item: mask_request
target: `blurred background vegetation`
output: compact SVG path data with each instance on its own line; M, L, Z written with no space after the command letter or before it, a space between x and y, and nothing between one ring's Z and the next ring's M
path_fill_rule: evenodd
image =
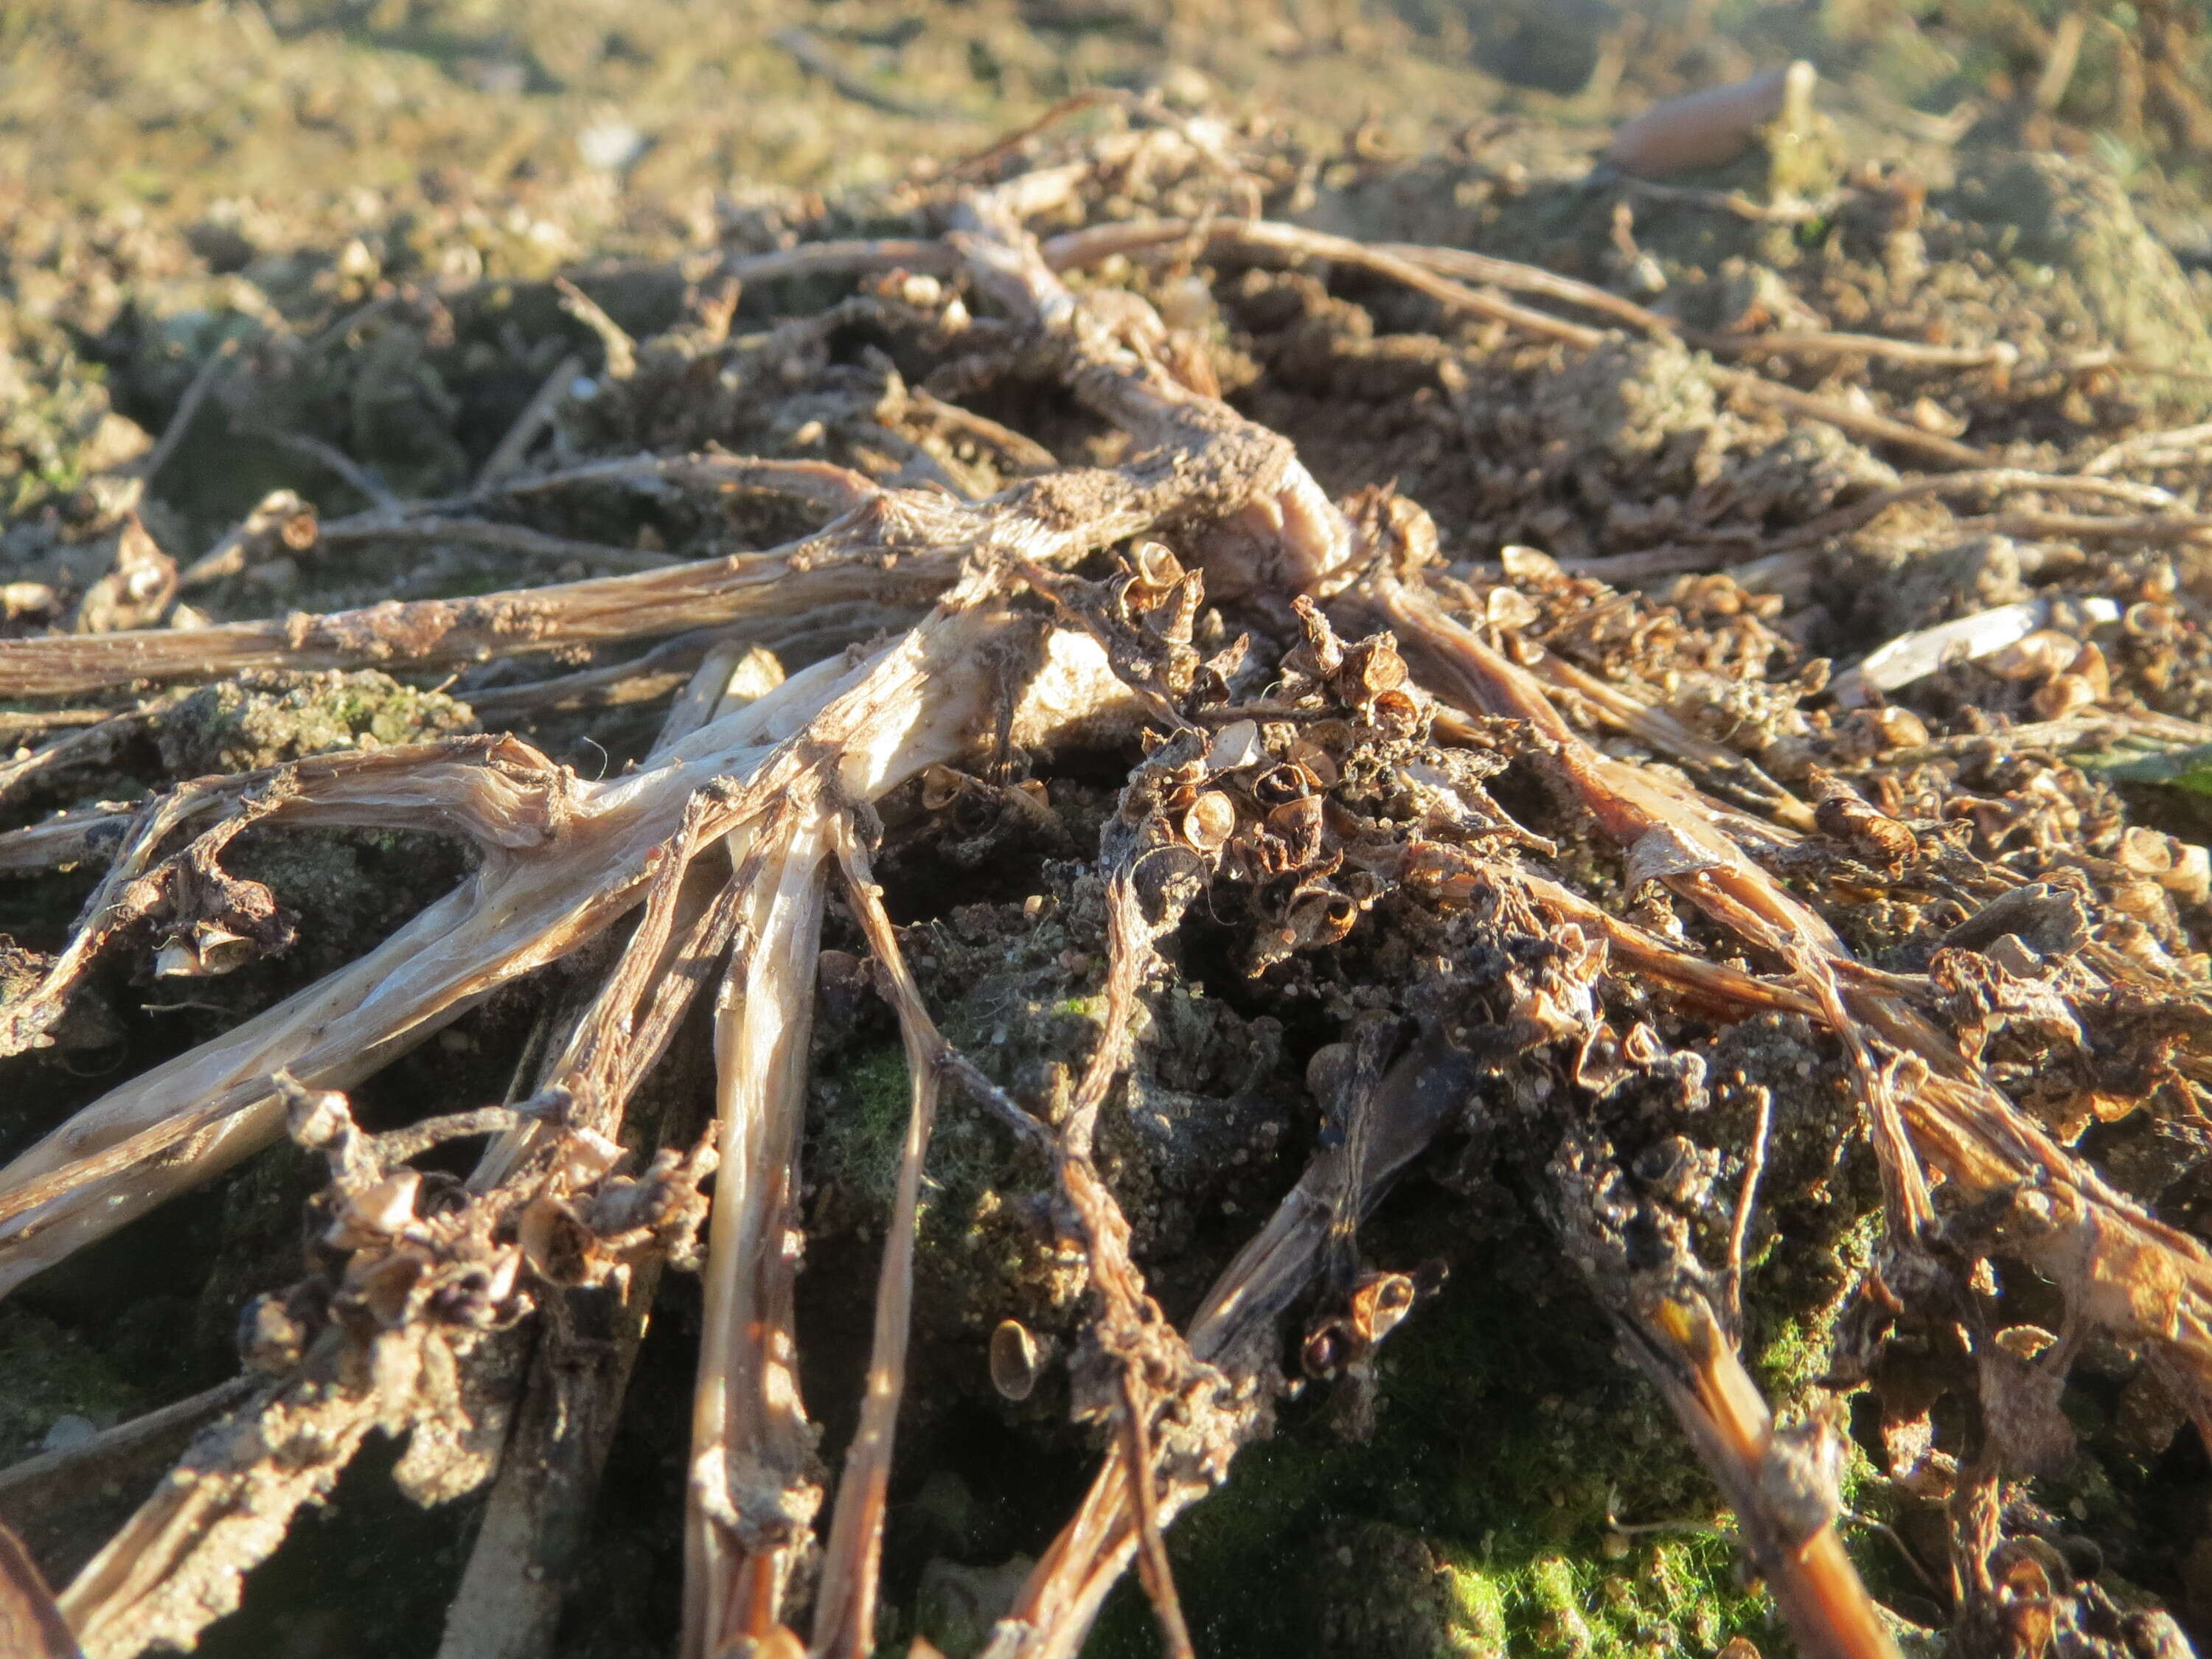
M442 201L487 192L529 202L573 195L565 230L530 229L545 258L581 231L573 216L593 194L649 201L694 233L720 192L771 181L832 189L896 177L917 158L958 154L1085 85L1160 89L1172 100L1254 109L1409 148L1499 116L1595 124L1654 99L1803 55L1820 67L1833 100L1889 119L1990 126L2063 149L2096 146L2118 172L2192 174L2212 158L2212 7L2204 0L16 0L0 8L0 180L76 202L231 219L251 242L249 200L295 210L307 200L342 212L365 191Z

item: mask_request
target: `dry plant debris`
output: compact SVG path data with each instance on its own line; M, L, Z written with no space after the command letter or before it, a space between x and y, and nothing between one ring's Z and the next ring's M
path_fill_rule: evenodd
M1983 338L1916 337L1914 263L1973 236L1878 167L1836 182L1830 247L1781 270L1741 255L1665 316L1571 274L1269 217L1313 191L1294 154L1218 122L1099 98L1103 136L1046 125L905 194L896 236L820 238L692 273L684 317L639 338L580 285L559 285L560 349L467 481L412 500L337 453L369 507L327 520L295 490L270 493L190 563L160 544L156 454L40 533L50 576L0 646L0 694L19 704L0 870L95 872L57 949L7 948L0 1051L24 1067L99 1047L135 1001L221 1028L85 1096L0 1170L0 1290L22 1287L283 1141L323 1158L295 1282L254 1296L240 1327L253 1392L211 1425L57 1600L94 1659L194 1644L375 1432L405 1443L394 1478L423 1504L494 1485L443 1651L545 1651L665 1267L702 1279L682 1521L681 1652L854 1659L916 1629L886 1595L886 1517L915 1357L954 1323L1015 1413L1061 1405L1099 1455L1088 1491L974 1633L994 1659L1075 1654L1133 1564L1171 1654L1200 1650L1165 1534L1309 1389L1347 1438L1374 1436L1442 1267L1396 1253L1383 1196L1417 1169L1480 1213L1520 1212L1675 1415L1799 1653L1881 1659L1938 1622L1971 1654L2169 1654L2180 1632L2140 1588L2086 1569L2034 1483L2094 1455L2061 1395L2089 1369L2154 1455L2186 1420L2212 1436L2212 1256L2197 1234L2212 1135L2212 863L2183 831L2207 702L2204 428L2126 404L2126 368L2060 304L1986 268ZM283 850L416 837L451 846L451 890L302 981L281 976L326 924ZM1789 1252L1783 1170L1839 1204L1864 1245L1779 1413L1740 1352ZM881 1243L854 1427L834 1472L803 1389L799 1272L810 1246L872 1229ZM534 1010L507 1090L369 1128L360 1101L405 1054L511 1006ZM427 550L465 579L495 559L552 563L562 580L258 612L359 550ZM212 356L185 398L282 407L345 356L296 337ZM343 322L349 349L416 363L455 327L445 300L398 291ZM872 1153L822 1105L866 1029L904 1070ZM994 1171L969 1220L1008 1271L947 1278L942 1138ZM1870 1596L1846 1543L1845 1470L1914 1569L1911 1591ZM614 767L573 766L593 717L668 701ZM1269 1211L1240 1245L1197 1224L1259 1146L1238 1191ZM710 1115L668 1109L687 1042L711 1054ZM134 801L77 793L152 758L161 784ZM742 331L757 289L812 305ZM900 926L919 886L975 890ZM1479 1237L1445 1250L1458 1275L1485 1271ZM2166 761L2133 794L2103 772Z

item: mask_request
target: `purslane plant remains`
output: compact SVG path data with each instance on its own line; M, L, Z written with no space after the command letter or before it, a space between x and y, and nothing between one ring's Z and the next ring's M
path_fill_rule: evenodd
M1881 1240L1827 1366L1838 1399L1899 1342L1946 1375L1972 1427L1939 1447L1925 1401L1877 1409L1891 1479L1943 1505L1953 1627L1987 1651L2149 1651L2163 1619L2063 1581L2005 1504L2005 1491L2071 1452L2059 1399L2087 1346L2137 1355L2163 1397L2212 1433L2212 1254L2073 1143L2159 1090L2206 1085L2202 851L2127 822L2081 773L1968 789L1919 719L1885 700L1963 654L1873 659L1833 720L1795 712L1830 689L1809 672L1772 709L1745 690L1776 639L1725 575L1668 605L1638 599L1527 549L1489 564L1447 558L1435 522L1409 495L1377 484L1332 500L1297 446L1225 398L1192 329L1163 319L1193 260L1293 270L1308 314L1339 306L1311 271L1559 355L1688 360L1668 319L1501 259L1455 266L1446 251L1364 246L1252 217L1237 158L1206 125L1163 119L1041 164L1037 137L990 156L931 208L941 234L802 246L735 272L757 283L802 270L859 282L820 317L780 325L789 386L825 391L861 374L831 337L884 337L934 363L894 401L994 453L986 489L925 451L878 475L808 459L736 458L709 447L716 416L690 408L734 393L650 343L596 395L667 435L662 453L574 454L540 469L516 458L465 497L301 525L277 502L203 562L213 582L271 552L352 536L502 545L527 557L591 549L512 520L520 502L647 487L709 505L774 495L827 520L786 545L466 598L350 611L0 641L9 697L165 688L240 672L374 668L395 673L680 635L659 683L686 682L657 740L633 769L594 781L514 735L461 736L280 763L181 783L139 806L75 811L0 836L0 867L104 870L66 946L0 1012L0 1048L49 1042L87 984L119 958L213 976L287 947L311 919L224 867L249 830L430 829L474 849L452 892L348 965L145 1073L118 1083L0 1170L0 1287L10 1290L286 1137L328 1160L310 1272L242 1311L253 1393L194 1439L171 1476L57 1599L88 1655L185 1644L237 1604L242 1578L374 1431L404 1437L401 1486L426 1503L494 1484L448 1626L454 1654L533 1650L560 1609L538 1564L586 1507L620 1412L628 1358L664 1267L702 1273L706 1297L683 1517L683 1653L858 1656L874 1649L929 1148L940 1102L958 1095L1049 1177L1048 1226L1085 1316L1066 1360L1069 1401L1099 1431L1097 1474L984 1650L996 1659L1073 1655L1133 1565L1171 1653L1194 1646L1163 1532L1269 1431L1286 1371L1302 1370L1346 1400L1357 1433L1379 1381L1374 1354L1431 1287L1416 1263L1376 1261L1361 1226L1397 1179L1444 1141L1463 1166L1502 1136L1560 1253L1695 1448L1802 1654L1872 1659L1898 1650L1837 1525L1843 1427L1816 1411L1778 1421L1738 1356L1772 1102L1742 1145L1701 1145L1692 1128L1720 1036L1742 1021L1793 1020L1832 1048L1878 1170ZM1305 1085L1322 1129L1272 1212L1178 1325L1151 1290L1103 1166L1100 1124L1136 1062L1146 991L1181 972L1182 941L1202 924L1255 983L1295 984L1322 1037ZM1102 919L1096 1042L1036 1080L951 1041L888 912L875 863L933 811L996 811L1069 756L1121 772L1084 878ZM911 1080L857 1426L833 1475L799 1384L794 1284L805 1243L808 1091L825 915L864 939ZM1713 369L1706 389L1948 471L1822 504L1772 535L1769 561L1948 495L2070 503L2085 537L2179 544L2203 527L2126 455L2078 468L2026 467L1750 367ZM347 1092L511 984L565 957L592 965L505 1103L453 1103L407 1127L365 1129ZM2112 676L2086 636L2155 596L2044 606L1991 624L1981 657L2015 681L2039 674L2061 739L2075 743ZM696 1006L711 1013L714 1119L696 1141L660 1144L629 1106ZM1129 223L1101 211L1133 173L1176 174L1213 214ZM516 708L615 684L603 666L498 693ZM616 1329L587 1364L567 1298L612 1298ZM1027 434L967 404L1014 384L1048 418ZM2010 1275L2056 1287L2055 1329L2006 1315ZM412 1164L434 1146L489 1137L465 1179ZM1685 714L1727 684L1757 743ZM1877 963L1859 906L1887 903L1883 927L1920 941ZM1692 685L1664 687L1643 665L1684 645ZM2178 748L2190 723L2144 712L2130 730Z

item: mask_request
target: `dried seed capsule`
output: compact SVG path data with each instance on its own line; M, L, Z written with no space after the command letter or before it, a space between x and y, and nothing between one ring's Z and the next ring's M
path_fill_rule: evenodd
M1370 1346L1382 1340L1411 1310L1417 1297L1413 1278L1405 1273L1370 1271L1364 1274L1352 1292L1347 1322L1355 1335Z
M1030 1397L1041 1374L1051 1360L1057 1346L1051 1338L1034 1334L1018 1321L1009 1317L995 1327L988 1345L988 1367L994 1387L1004 1397L1015 1401Z
M1484 618L1492 626L1516 630L1533 625L1539 620L1540 613L1534 601L1516 589L1502 586L1490 589L1484 599Z
M1376 725L1389 733L1399 736L1409 735L1419 728L1422 718L1421 705L1416 698L1404 690L1392 690L1380 693L1375 697L1371 713Z
M1824 834L1849 844L1863 854L1890 864L1910 859L1917 853L1919 844L1910 828L1881 813L1832 775L1815 768L1808 777L1820 794L1814 814L1816 827Z
M2156 877L2173 867L2178 843L2171 837L2142 825L2126 828L2112 856L2114 862L2130 871Z
M551 1285L571 1286L586 1284L590 1276L590 1255L596 1239L594 1234L561 1200L542 1194L526 1207L518 1224L518 1240L523 1255L534 1273Z
M340 1217L325 1233L325 1241L338 1249L356 1249L371 1242L398 1233L415 1218L416 1200L422 1178L419 1170L405 1167L351 1197Z
M2080 640L2055 629L2043 628L1991 653L1984 659L1984 665L1993 674L2008 680L2041 679L2071 669L2083 648Z
M1217 734L1206 758L1206 769L1209 775L1241 769L1264 758L1265 753L1256 722L1242 719L1226 726Z
M2054 720L2096 705L2100 696L2092 680L2082 675L2069 672L2058 675L2037 690L2030 701L2032 708L2043 720Z
M1362 642L1348 649L1342 669L1333 678L1347 702L1362 704L1382 694L1402 687L1409 675L1402 658L1385 639Z
M1285 911L1285 930L1292 935L1291 949L1310 949L1334 944L1346 936L1358 919L1358 905L1348 896L1327 888L1310 888L1294 896Z
M2171 893L2186 902L2203 904L2212 893L2212 851L2200 844L2182 844L2173 867L2154 878Z
M921 779L921 803L925 811L933 812L940 811L958 799L965 791L969 780L953 769L939 764L933 764L924 769Z
M1534 548L1520 544L1508 544L1501 550L1500 562L1508 580L1528 586L1553 587L1565 583L1565 574L1557 562L1549 556Z
M2087 680L2100 701L2110 694L2111 685L2109 665L2101 649L2093 641L2083 644L2070 669L2070 672Z
M1267 831L1282 842L1291 867L1301 867L1316 860L1321 854L1322 840L1323 802L1320 795L1310 795L1286 802L1270 811L1265 821Z
M1261 774L1253 782L1253 794L1261 805L1270 808L1316 794L1320 787L1318 778L1296 762L1285 762Z
M1184 575L1183 568L1173 552L1160 542L1146 540L1138 543L1132 550L1132 561L1137 577L1147 586L1157 589L1164 590L1175 585Z
M1340 780L1340 769L1337 762L1323 746L1309 739L1302 739L1292 745L1290 759L1300 766L1324 789L1333 786Z
M1875 738L1878 753L1921 747L1928 743L1930 738L1926 726L1913 711L1893 705L1862 711L1867 717L1867 725Z
M2130 605L2124 614L2121 624L2123 631L2131 637L2140 639L2155 639L2169 637L2179 630L2177 615L2171 606L2154 601L2143 600Z
M1199 795L1182 817L1182 830L1186 842L1203 854L1213 854L1227 843L1237 825L1237 811L1233 801L1226 793L1211 789Z

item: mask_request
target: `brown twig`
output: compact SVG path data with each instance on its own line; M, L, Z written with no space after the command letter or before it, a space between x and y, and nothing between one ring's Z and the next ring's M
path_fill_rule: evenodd
M0 1522L0 1648L17 1659L84 1659L83 1653L64 1620L34 1559L13 1529Z
M375 510L389 512L401 506L400 497L368 469L331 444L309 434L252 422L233 422L234 429L241 434L256 438L306 458L329 471L372 504Z
M603 373L612 380L629 379L635 372L635 342L600 306L573 282L563 276L553 280L563 311L589 329L600 341L603 356Z
M743 283L754 283L820 276L858 276L903 269L919 274L949 275L957 268L957 257L940 241L933 240L880 239L866 240L837 240L811 243L769 252L730 257L722 270Z
M845 97L888 114L907 119L933 124L968 122L974 118L951 110L917 104L878 89L869 82L846 69L813 34L802 27L792 27L777 31L773 37L775 43L795 59L804 70L823 79Z
M1755 1121L1752 1140L1745 1153L1745 1164L1729 1239L1728 1256L1723 1284L1723 1316L1726 1328L1740 1343L1743 1328L1742 1286L1747 1246L1759 1183L1765 1167L1772 1123L1772 1095L1769 1088L1754 1087Z
M376 522L340 520L320 526L317 544L326 548L360 545L453 543L520 554L530 557L580 562L620 570L645 571L671 568L685 562L665 553L618 547L547 533L525 526L479 519L423 516Z
M2140 507L2167 507L2176 502L2172 493L2154 486L2136 484L2094 474L2052 474L2017 468L1999 467L1913 479L1870 494L1763 543L1763 551L1776 551L1819 544L1864 526L1893 507L1915 500L1999 493L2019 490L2113 501ZM2140 520L2084 519L2084 524L2127 526Z
M39 1455L0 1469L0 1511L22 1519L48 1515L110 1482L151 1478L209 1419L238 1404L257 1385L254 1378L236 1377L100 1431L75 1444Z
M564 356L543 381L481 467L475 481L474 494L483 495L521 465L533 443L552 420L585 368L581 356L572 353Z
M228 337L198 367L155 445L137 465L136 476L149 484L175 453L207 396L234 363L240 349L239 340Z

